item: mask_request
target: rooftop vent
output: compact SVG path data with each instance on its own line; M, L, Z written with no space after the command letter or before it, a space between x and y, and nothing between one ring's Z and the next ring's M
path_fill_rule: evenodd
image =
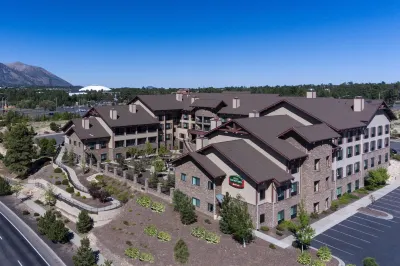
M116 120L117 118L117 110L113 109L111 109L110 112L110 117L112 120Z
M316 98L316 91L313 89L309 89L307 92L306 97L309 98Z
M233 98L233 108L235 109L240 107L240 99L238 97L234 97L236 98Z
M183 94L181 93L176 93L176 100L181 102L183 99Z
M353 107L353 111L356 112L360 112L364 110L364 105L365 101L363 97L361 96L356 96L354 99Z
M87 118L83 118L82 121L82 128L85 129L89 129L90 125L89 123L89 119Z
M137 112L137 108L136 104L129 104L129 111L132 113L136 113Z

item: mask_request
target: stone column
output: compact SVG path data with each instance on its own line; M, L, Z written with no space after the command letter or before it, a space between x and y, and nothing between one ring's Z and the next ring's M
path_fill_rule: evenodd
M105 164L105 169L104 170L107 175L108 173L108 164Z
M118 177L117 170L116 166L115 168L114 166L114 170L113 174L114 172L114 177Z
M100 172L101 172L101 168L100 167L101 164L98 160L96 167L97 165L97 171Z
M137 181L137 176L135 173L133 176L133 180L134 184L135 184L139 183Z
M157 183L157 193L160 194L161 194L161 187L162 183L158 182L160 183Z
M149 191L148 190L148 178L145 178L145 192Z
M125 169L123 172L123 178L126 179L127 177L127 172Z
M175 188L171 187L170 190L170 202L172 203L173 196Z

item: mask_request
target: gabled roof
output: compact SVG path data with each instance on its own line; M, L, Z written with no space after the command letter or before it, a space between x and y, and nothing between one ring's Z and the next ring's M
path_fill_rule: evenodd
M301 136L301 137L309 143L318 142L318 141L327 140L340 137L341 136L328 126L327 125L322 123L323 124L318 124L306 126L293 127L282 133L278 136L283 136L290 132L294 132Z
M221 100L215 99L196 99L192 104L191 102L190 107L195 107L212 108L216 108L220 105L222 105L222 104L226 106L225 102Z
M225 173L208 158L204 155L196 152L191 152L185 154L173 161L173 163L175 163L187 157L189 157L195 161L197 163L208 173L214 178L219 178L217 177L225 176Z
M93 111L99 115L105 122L109 127L134 126L140 125L159 124L159 121L151 115L139 105L136 105L136 113L129 112L129 105L119 105L117 106L98 106L94 107L86 113L84 117L89 116ZM113 109L117 111L117 119L113 120L110 116L110 110Z
M106 130L100 124L95 117L90 117L89 120L89 129L84 129L82 126L82 118L73 119L68 122L62 129L66 134L72 134L74 131L80 140L84 140L100 138L109 138L110 136Z

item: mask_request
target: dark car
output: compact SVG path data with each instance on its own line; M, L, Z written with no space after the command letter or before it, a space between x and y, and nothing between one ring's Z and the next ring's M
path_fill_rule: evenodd
M398 154L398 151L392 148L390 150L391 154Z

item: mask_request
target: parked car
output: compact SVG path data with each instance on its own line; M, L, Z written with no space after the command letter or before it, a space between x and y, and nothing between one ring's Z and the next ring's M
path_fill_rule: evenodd
M393 148L391 148L390 151L391 154L398 154L398 151Z

